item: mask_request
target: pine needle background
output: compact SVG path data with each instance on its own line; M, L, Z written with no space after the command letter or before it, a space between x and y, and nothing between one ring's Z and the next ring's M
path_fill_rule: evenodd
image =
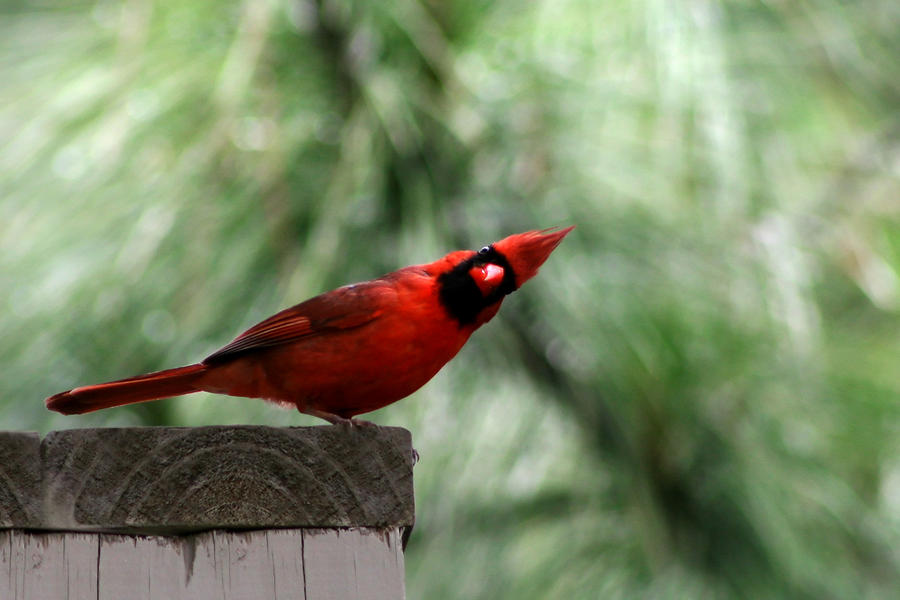
M578 225L541 271L432 383L412 397L372 415L376 422L410 428L422 459L416 468L417 523L405 557L410 598L883 598L900 588L900 35L900 5L893 0L812 2L608 0L354 2L343 0L25 2L1 0L0 22L0 427L13 429L229 423L309 425L316 421L257 401L201 395L68 418L46 412L42 398L72 386L193 362L267 315L325 290L535 227Z

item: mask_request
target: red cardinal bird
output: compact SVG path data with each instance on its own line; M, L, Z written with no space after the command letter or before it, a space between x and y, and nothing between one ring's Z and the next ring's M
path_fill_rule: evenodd
M199 363L112 382L76 388L47 398L46 407L64 414L74 414L201 391L263 398L336 423L362 423L351 418L403 399L425 384L458 352L473 332L496 314L504 298L529 280L573 227L518 233L477 251L455 251L432 263L407 267L370 281L345 286L308 300L266 319Z

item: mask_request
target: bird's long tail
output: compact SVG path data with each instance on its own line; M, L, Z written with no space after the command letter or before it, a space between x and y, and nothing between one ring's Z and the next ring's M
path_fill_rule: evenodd
M188 366L161 371L106 383L80 387L48 397L46 401L47 408L65 414L79 414L116 406L148 401L200 391L195 385L207 368L204 364L194 364Z

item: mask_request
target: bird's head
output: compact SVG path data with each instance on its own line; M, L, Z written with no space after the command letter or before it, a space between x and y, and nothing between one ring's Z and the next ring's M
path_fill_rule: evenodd
M511 235L478 251L460 251L449 254L441 261L443 268L438 280L440 300L453 317L463 325L484 323L494 315L504 297L517 289L536 274L539 268L574 226L562 229L554 228L527 232Z
M528 280L537 274L539 267L543 264L574 226L570 226L562 229L554 228L526 232L512 235L492 244L489 248L498 254L506 258L515 276L515 289L519 288Z

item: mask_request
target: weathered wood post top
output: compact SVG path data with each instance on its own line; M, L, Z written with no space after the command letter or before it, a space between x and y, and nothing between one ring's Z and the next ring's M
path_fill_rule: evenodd
M308 598L403 598L403 563L401 541L414 523L413 453L409 431L397 428L324 426L301 428L218 426L195 428L133 428L54 431L42 439L37 433L0 432L0 598L28 600L62 598Z

